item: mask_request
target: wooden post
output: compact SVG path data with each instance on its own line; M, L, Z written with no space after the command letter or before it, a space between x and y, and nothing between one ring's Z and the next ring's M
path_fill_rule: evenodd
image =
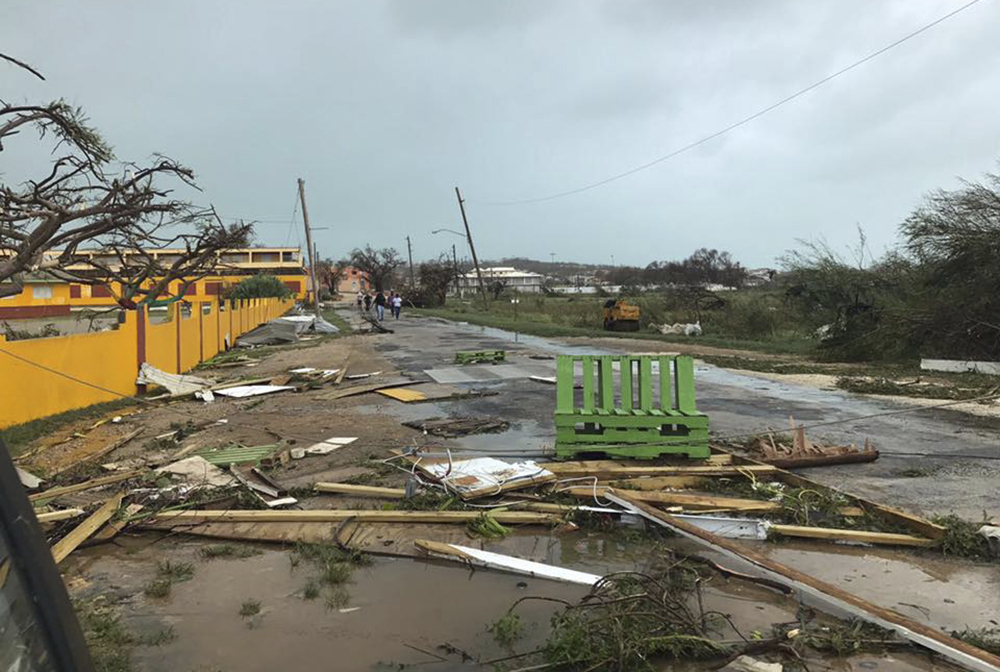
M477 275L480 292L484 303L484 309L488 309L488 300L482 275L472 237L464 206L464 201L462 198L458 187L456 185L455 190L457 196L470 250Z
M316 316L320 317L319 298L319 291L316 274L316 263L307 208L304 191L304 179L298 178L298 187L303 216L307 248L309 255L311 281L313 289L314 307Z
M410 283L411 287L416 287L414 277L414 273L412 255L412 248L410 236L406 236L407 245L408 251L409 267Z

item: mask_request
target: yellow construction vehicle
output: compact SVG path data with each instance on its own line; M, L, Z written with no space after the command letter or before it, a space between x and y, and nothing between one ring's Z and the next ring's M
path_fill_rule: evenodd
M613 331L639 331L640 310L638 306L629 303L623 300L614 299L610 299L605 302L603 310L603 325L604 330Z

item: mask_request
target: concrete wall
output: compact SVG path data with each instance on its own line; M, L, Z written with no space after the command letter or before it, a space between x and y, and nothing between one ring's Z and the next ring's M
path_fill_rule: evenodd
M173 304L167 321L153 325L145 311L124 311L124 321L113 331L6 342L0 334L0 428L71 410L136 394L138 390L135 381L140 364L145 361L167 372L181 373L212 357L224 347L224 339L228 336L231 344L240 335L271 319L281 316L294 305L294 300L257 299L239 302L234 306L227 302L223 311L217 301L191 303L190 313Z

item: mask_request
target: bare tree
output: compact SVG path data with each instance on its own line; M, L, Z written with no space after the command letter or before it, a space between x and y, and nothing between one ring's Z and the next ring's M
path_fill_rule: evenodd
M370 245L366 245L364 249L354 249L351 254L351 265L359 270L367 273L377 292L385 289L386 281L390 279L397 268L402 265L403 261L398 251L393 248L374 249Z
M344 273L345 269L349 262L345 260L335 261L331 259L325 259L318 262L317 267L318 280L332 296L339 293L339 286Z
M138 298L152 299L164 293L172 280L183 279L186 284L212 271L222 249L246 246L253 230L250 224L223 225L212 208L200 208L174 197L169 185L196 188L192 170L166 157L158 156L148 167L129 162L113 165L113 150L89 123L82 111L60 100L42 105L16 105L0 100L0 151L12 140L30 137L21 132L34 129L39 141L51 140L53 157L48 174L14 185L0 180L0 297L22 292L25 273L43 271L63 280L92 285L107 285L122 307L134 307ZM150 252L158 248L177 249L173 255L156 257ZM0 54L7 61L40 75L18 60ZM121 283L118 293L111 283Z

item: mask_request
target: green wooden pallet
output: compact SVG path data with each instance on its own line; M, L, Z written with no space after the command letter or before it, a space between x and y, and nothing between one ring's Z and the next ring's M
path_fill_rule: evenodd
M684 454L691 458L708 458L710 454L708 439L708 417L696 409L693 360L690 356L642 355L613 356L561 355L557 358L556 458L571 458L582 452L597 452L616 457L649 459L668 454ZM583 377L578 384L577 369Z
M465 365L469 364L486 363L494 364L505 360L505 351L501 350L493 351L460 351L455 353L455 363Z

